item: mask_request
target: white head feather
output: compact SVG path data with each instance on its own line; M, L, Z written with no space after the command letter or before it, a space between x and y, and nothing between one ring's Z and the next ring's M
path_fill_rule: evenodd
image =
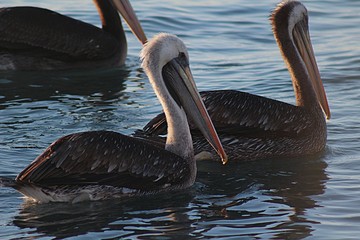
M186 47L184 43L176 36L171 34L165 33L160 33L152 38L152 39L145 44L140 54L140 57L142 61L142 66L145 70L154 69L160 69L173 59L179 56L179 53L184 53L188 59L189 57L188 52ZM154 62L154 60L157 61L159 62Z

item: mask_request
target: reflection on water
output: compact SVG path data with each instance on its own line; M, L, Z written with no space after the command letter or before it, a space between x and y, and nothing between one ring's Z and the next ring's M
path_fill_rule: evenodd
M111 236L126 237L133 235L141 236L143 234L147 235L151 233L158 236L164 232L171 232L175 231L180 227L184 227L181 219L187 218L185 215L187 203L192 199L191 191L185 192L172 193L171 197L167 194L162 194L158 196L150 196L142 198L134 198L130 200L114 200L91 202L87 202L76 204L51 203L47 204L35 204L28 202L22 205L19 215L15 217L14 224L22 228L34 228L37 235L50 236L61 238L86 234L95 238L97 232L102 232L101 236L106 236L106 232L111 231ZM180 226L174 228L173 226L180 222ZM159 205L159 201L163 201L163 204ZM171 201L176 198L176 202Z
M36 101L53 100L62 96L74 95L75 96L91 96L96 97L103 101L111 100L121 96L121 91L125 89L124 84L124 80L129 76L130 70L124 67L118 69L102 70L83 72L85 71L59 72L52 71L44 72L4 72L0 73L0 110L15 101Z
M19 213L14 219L13 224L24 229L29 228L34 230L32 234L39 236L49 236L59 238L82 235L94 238L98 236L119 237L153 237L160 236L184 238L191 236L195 238L203 236L207 237L248 236L284 239L299 239L310 235L316 222L307 216L307 210L320 206L311 198L316 195L323 194L327 176L324 171L327 165L324 161L317 158L295 159L287 161L262 161L257 163L231 164L219 170L219 164L211 162L199 162L199 173L196 185L191 189L153 196L129 199L123 201L117 200L81 203L77 204L35 204L31 202L27 202L22 205Z
M129 105L133 102L125 91L127 86L125 80L129 79L130 69L125 67L117 69L91 71L55 72L10 72L0 73L0 109L3 113L0 117L0 131L7 133L0 138L1 147L24 148L37 148L42 149L61 136L67 134L82 131L102 129L108 129L111 125L116 126L127 115L118 106L119 101ZM39 136L44 136L38 143Z
M282 239L286 239L294 237L298 238L310 235L315 222L306 215L307 210L319 206L312 197L323 194L325 183L328 178L325 173L326 163L318 158L303 159L264 161L260 161L256 163L245 163L240 165L228 166L225 171L213 172L216 166L207 167L205 172L200 172L198 181L207 185L204 195L216 192L225 194L207 198L204 210L207 214L201 214L203 223L208 228L209 232L206 236L215 236L221 231L227 236L241 235L246 236L261 236L266 238L270 236Z

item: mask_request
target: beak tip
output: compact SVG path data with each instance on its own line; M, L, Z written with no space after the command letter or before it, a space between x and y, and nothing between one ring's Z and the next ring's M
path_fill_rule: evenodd
M328 121L331 117L331 114L330 109L327 103L327 102L326 100L326 104L324 108L323 107L324 110L323 111L326 118Z
M227 164L228 160L228 158L226 154L221 158L221 160L223 165Z
M143 44L141 45L145 45L148 41L146 37L145 38L145 35L143 39L140 39L140 42Z

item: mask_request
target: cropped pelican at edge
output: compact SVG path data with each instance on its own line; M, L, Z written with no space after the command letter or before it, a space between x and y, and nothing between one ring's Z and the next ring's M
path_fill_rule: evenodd
M133 32L143 45L146 41L146 37L131 5L129 0L93 0L99 13L102 25L102 29L92 25L58 13L50 10L36 7L12 7L0 8L0 70L53 70L118 66L124 64L127 54L127 43L125 33L118 12L119 11Z
M226 152L231 159L240 161L261 159L297 157L321 152L325 148L327 136L325 113L326 118L330 119L330 111L311 43L308 28L308 14L304 5L296 1L285 1L277 5L270 18L275 38L291 76L296 99L296 106L275 100L239 91L229 90L207 91L200 93L219 135ZM158 144L163 141L161 135L166 134L166 119L162 113L148 123L143 130L134 135L149 139ZM190 127L193 135L194 149L198 159L216 158L211 149L205 145L205 141L198 133L196 126L192 125L190 120Z
M154 194L158 192L187 188L194 183L196 175L196 167L191 136L186 114L193 119L195 123L218 153L225 164L227 158L193 80L189 65L187 49L182 41L174 35L160 34L145 45L141 53L142 65L164 110L168 120L168 135L164 149L153 145L143 140L108 131L98 131L77 133L62 137L50 145L46 150L17 176L15 180L0 177L0 185L13 187L23 194L40 202L76 202L88 200L97 200L147 194Z

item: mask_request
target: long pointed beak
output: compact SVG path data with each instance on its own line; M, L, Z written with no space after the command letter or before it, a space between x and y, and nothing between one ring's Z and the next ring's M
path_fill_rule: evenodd
M226 164L228 160L227 156L220 141L216 131L202 100L194 82L192 74L188 64L176 58L167 63L171 65L173 72L177 71L177 74L172 74L172 81L170 81L166 84L170 84L172 88L176 90L177 97L185 111L192 119L207 140L216 151L221 158L223 164Z
M327 119L330 119L331 115L324 87L322 82L317 64L311 42L308 29L307 24L303 23L304 22L300 22L295 25L293 32L293 36L298 49L301 56L305 64L309 74L312 84L317 96L319 102L325 114Z
M136 15L129 1L130 0L113 0L113 3L122 16L133 33L143 45L144 44L148 41L147 40L146 36Z

